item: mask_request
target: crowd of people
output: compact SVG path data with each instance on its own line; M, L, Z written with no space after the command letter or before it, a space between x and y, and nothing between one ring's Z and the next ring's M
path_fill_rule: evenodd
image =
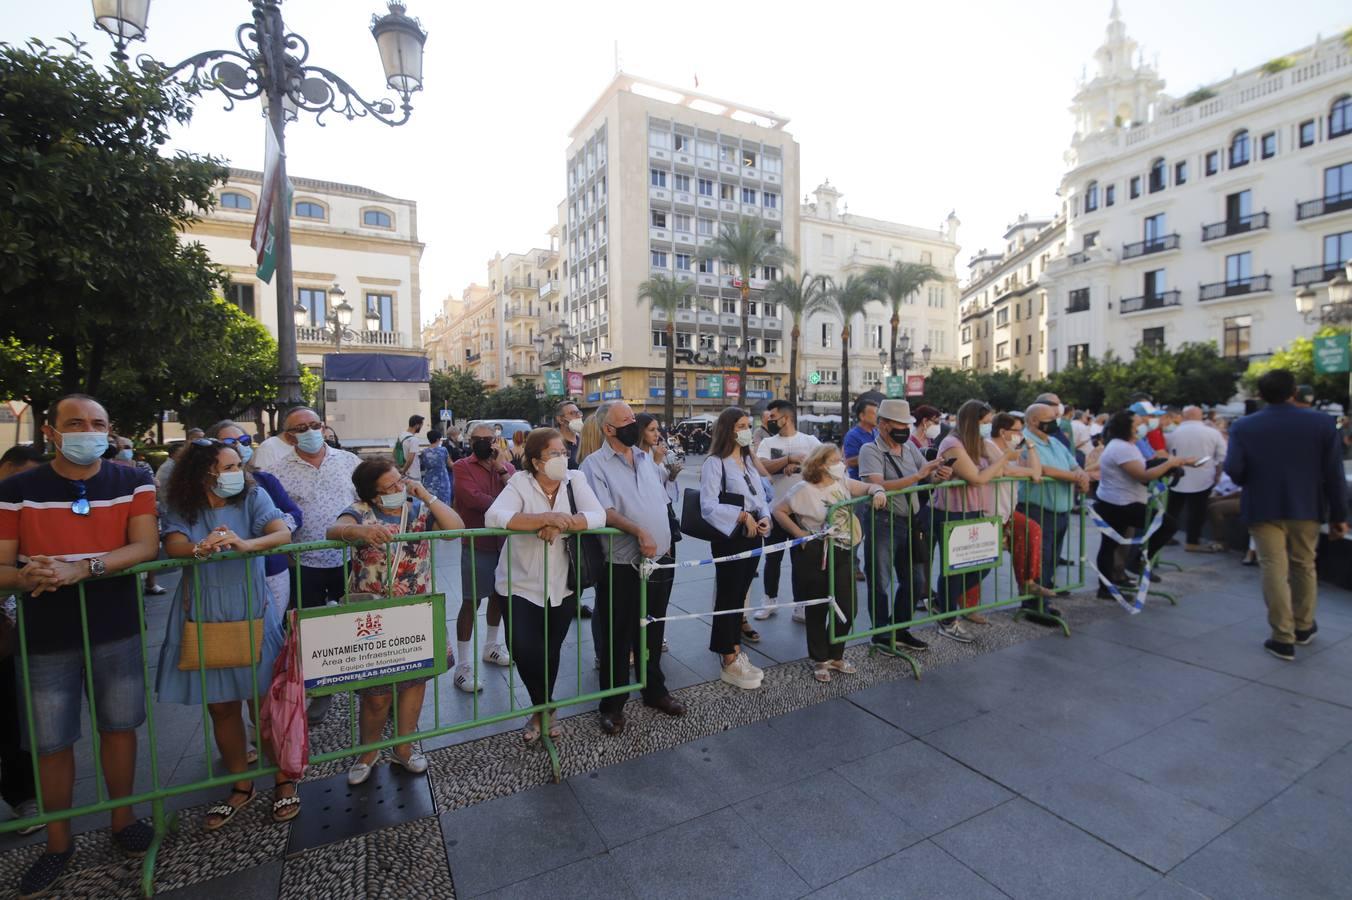
M1188 552L1224 552L1235 516L1246 524L1263 577L1272 631L1266 650L1284 660L1314 637L1314 552L1321 521L1335 538L1347 532L1341 439L1330 416L1302 409L1290 373L1273 372L1258 383L1266 408L1230 425L1196 406L1160 410L1146 395L1107 415L1071 409L1050 393L1017 412L971 398L952 413L899 399L861 400L840 446L799 430L794 404L773 400L758 415L735 406L677 436L621 400L603 403L588 415L566 400L549 425L504 436L500 425L422 434L425 419L415 414L386 453L361 458L341 448L315 409L287 410L279 433L264 441L228 420L196 433L156 472L137 464L130 442L109 433L108 414L95 398L73 394L52 404L43 427L53 459L21 446L0 458L0 589L10 592L25 642L28 683L20 686L13 651L0 667L0 793L24 817L36 812L30 749L34 749L45 811L71 807L84 676L92 687L106 793L112 801L133 794L138 729L146 719L140 590L124 570L159 557L201 563L177 583L158 653L154 690L159 702L206 707L224 768L241 777L203 819L207 830L223 827L258 795L247 770L259 752L249 727L283 639L286 609L425 594L432 590L432 538L391 540L394 536L489 528L514 532L460 537L461 600L450 662L456 688L482 692L479 664L516 668L534 707L549 708L565 641L576 617L591 617L600 686L599 730L616 736L626 729L624 686L643 680L642 703L669 717L686 714L662 674L665 619L678 571L675 545L698 517L715 571L708 648L719 657L721 680L743 691L760 689L764 675L743 649L761 640L755 626L788 607L802 624L812 677L821 683L855 672L840 637L857 629L856 584L864 582L871 640L894 652L928 649L905 624L937 613L936 635L966 644L980 639L982 582L988 571L943 567L952 522L994 518L1000 521L1022 605L1034 621L1055 625L1073 513L1087 501L1103 526L1096 562L1100 596L1112 599L1159 574L1142 565L1183 530ZM393 716L395 738L416 733L427 678L358 691L360 741L376 742ZM74 850L69 820L49 823L46 850L21 878L21 895L38 895L64 873ZM154 835L125 805L112 812L112 843L130 856L145 854ZM301 813L295 784L279 772L273 783L271 816L282 823ZM526 744L561 735L552 711L539 711L521 729ZM428 761L412 740L391 747L390 763L421 774ZM379 752L356 757L346 777L355 786L369 779ZM696 482L680 491L683 452L704 454ZM323 722L333 695L310 700L309 724ZM349 545L278 554L283 545L322 541ZM1157 505L1160 521L1142 549L1138 539ZM487 623L476 643L475 618L485 600ZM640 581L646 581L647 620L640 621ZM1167 504L1152 497L1159 482L1169 485ZM792 576L781 600L785 557ZM577 535L607 527L617 535ZM229 550L252 555L213 560Z

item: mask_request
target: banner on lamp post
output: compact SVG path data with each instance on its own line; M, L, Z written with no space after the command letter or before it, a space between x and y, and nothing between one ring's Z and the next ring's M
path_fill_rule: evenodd
M739 394L740 386L740 375L725 375L723 381L724 396L731 397L735 397Z
M565 393L565 380L563 370L545 370L545 392L548 397L562 397Z
M887 376L884 381L884 391L887 398L903 398L903 376L892 376Z
M583 373L576 371L570 371L566 372L567 390L568 394L573 395L578 395L582 394L584 386L584 380Z
M910 375L906 377L906 396L920 396L924 394L925 382L925 376L921 375Z
M1314 370L1316 374L1335 374L1349 372L1352 368L1352 348L1349 344L1349 333L1338 334L1313 338L1313 354Z

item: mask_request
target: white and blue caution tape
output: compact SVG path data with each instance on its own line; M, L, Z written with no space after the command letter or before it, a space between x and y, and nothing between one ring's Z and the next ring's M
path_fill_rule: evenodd
M691 613L659 617L649 616L639 621L642 627L661 622L700 619L720 615L744 614L763 609L774 610L829 604L840 622L845 623L847 618L833 596L809 600L777 603L756 607L746 607L698 613Z
M1090 569L1094 571L1101 583L1124 609L1134 615L1140 613L1144 608L1151 582L1152 561L1145 546L1154 533L1162 526L1166 510L1159 505L1155 516L1140 535L1129 539L1122 536L1095 512L1092 504L1086 503L1089 522L1105 537L1125 546L1141 546L1143 563L1138 585L1133 600L1126 599L1115 584L1097 568L1093 561L1086 560ZM1164 485L1156 480L1150 487L1152 501L1165 492Z
M640 572L646 579L654 571L662 569L694 568L712 565L722 562L748 559L758 557L764 554L786 550L816 540L835 535L834 528L774 544L760 547L721 557L666 563L660 563L654 560L645 558L638 566Z

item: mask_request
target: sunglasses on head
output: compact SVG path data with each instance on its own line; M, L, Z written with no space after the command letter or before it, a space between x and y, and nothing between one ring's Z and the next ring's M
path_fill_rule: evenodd
M233 446L237 444L243 446L250 446L253 441L249 435L244 435L237 438L222 438L218 441L227 446Z
M214 446L220 442L214 439L206 438L199 438L197 439L193 439L191 443L195 446L206 447Z
M74 481L77 497L72 503L71 510L74 514L81 516L88 516L91 512L91 505L86 494L86 484L82 481Z

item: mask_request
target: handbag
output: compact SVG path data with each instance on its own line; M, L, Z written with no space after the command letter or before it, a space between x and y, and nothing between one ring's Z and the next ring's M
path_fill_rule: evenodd
M302 671L299 663L298 612L293 610L290 614L290 625L284 647L275 660L272 678L267 693L261 701L259 713L259 730L262 741L271 751L271 755L280 770L287 778L297 781L303 777L309 758L309 745L305 689Z
M674 510L670 501L667 505L669 524L669 528L671 536L671 542L673 545L682 539L681 525L675 514Z
M680 529L686 535L700 540L713 541L724 541L731 537L721 532L704 518L701 508L700 497L700 490L696 488L686 488L683 495ZM721 479L719 503L740 506L744 506L744 495L727 492L726 471L720 459Z
M184 619L179 660L176 668L180 671L194 671L200 668L210 669L235 668L258 663L261 658L264 619L258 619L227 622L198 622ZM199 626L202 631L199 645ZM250 639L252 630L252 654ZM199 658L204 661L199 666Z
M604 552L596 535L572 535L565 538L564 547L568 557L567 586L570 593L577 594L596 585L599 573L605 567ZM566 486L571 513L576 516L577 508L570 478ZM581 584L577 583L581 574Z

